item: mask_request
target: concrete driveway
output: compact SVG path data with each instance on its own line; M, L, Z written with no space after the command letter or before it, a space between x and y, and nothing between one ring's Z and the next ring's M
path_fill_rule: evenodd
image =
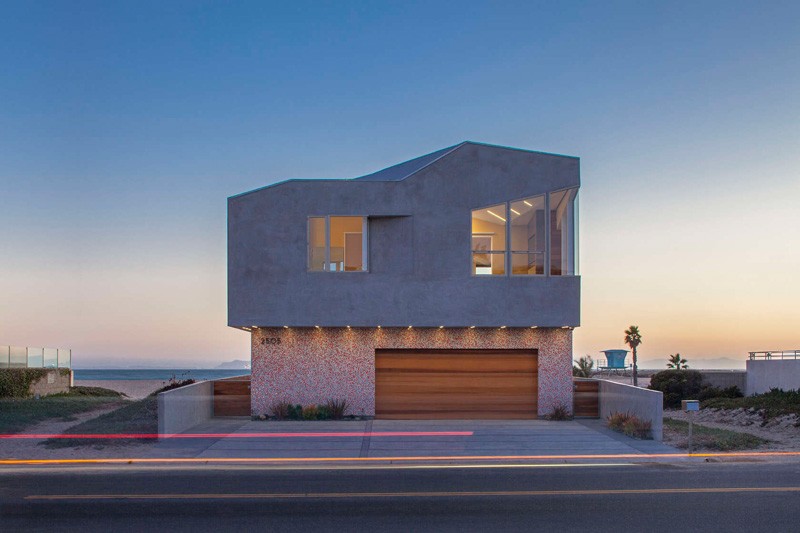
M558 422L540 420L510 420L340 421L295 422L291 421L254 421L247 419L218 418L190 429L187 434L215 434L205 438L173 438L159 442L154 451L169 457L223 458L378 458L401 457L537 456L546 455L572 456L632 454L644 456L653 453L681 453L676 449L658 442L636 440L608 430L599 419Z

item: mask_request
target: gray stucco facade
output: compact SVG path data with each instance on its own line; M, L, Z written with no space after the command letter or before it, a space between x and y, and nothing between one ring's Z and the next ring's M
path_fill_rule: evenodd
M411 162L356 180L292 180L228 198L228 324L234 327L409 327L532 327L554 328L580 326L580 277L575 275L475 276L471 270L471 210L581 185L578 158L466 142ZM368 216L367 272L311 272L308 267L308 218L312 216Z

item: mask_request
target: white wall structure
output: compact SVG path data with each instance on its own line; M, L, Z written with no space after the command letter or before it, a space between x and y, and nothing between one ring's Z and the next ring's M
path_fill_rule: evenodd
M599 380L599 408L601 420L614 413L629 413L642 420L651 422L653 440L663 441L663 392L651 390L606 380Z
M800 389L800 359L751 359L746 361L747 376L745 393L747 396L767 392L774 387L785 390L793 390Z
M182 432L198 424L209 421L213 416L213 381L203 381L157 394L158 412L158 432L161 437Z

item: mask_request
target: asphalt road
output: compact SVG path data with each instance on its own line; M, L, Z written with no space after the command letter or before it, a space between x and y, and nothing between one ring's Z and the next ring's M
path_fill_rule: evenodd
M430 531L672 531L749 531L792 532L800 530L800 462L782 463L718 463L581 466L454 467L394 468L280 469L260 467L139 467L133 464L104 467L11 467L0 469L0 531Z

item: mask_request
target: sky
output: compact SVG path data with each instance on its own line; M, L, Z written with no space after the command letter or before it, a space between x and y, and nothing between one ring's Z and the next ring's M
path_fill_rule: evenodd
M692 363L707 357L745 358L749 350L800 349L800 2L785 2L197 2L8 2L0 7L0 344L72 348L75 365L206 365L249 357L248 334L226 327L226 198L287 178L353 178L467 139L581 157L580 265L582 278L582 326L575 331L574 356L623 347L623 329L636 323L644 335L639 357L658 360L678 351Z

